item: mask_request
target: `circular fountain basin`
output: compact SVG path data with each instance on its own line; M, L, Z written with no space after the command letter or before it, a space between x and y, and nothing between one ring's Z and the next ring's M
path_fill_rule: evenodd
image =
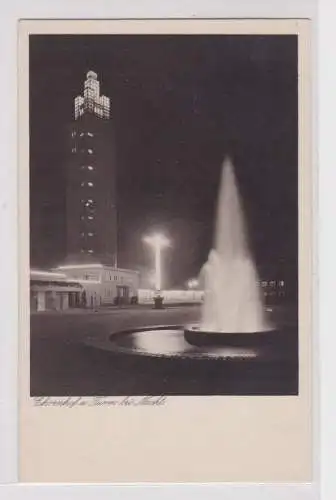
M257 358L259 354L257 349L252 346L217 346L193 345L186 340L184 328L179 326L159 326L155 327L146 327L112 334L109 338L110 344L110 350L122 354L134 355L155 358L174 358L204 361L204 360L253 359Z
M111 387L119 394L148 394L157 395L161 394L180 395L268 394L283 393L297 394L297 328L281 329L274 344L260 345L194 345L187 341L185 335L186 325L162 325L137 328L102 335L95 335L86 339L85 343L88 347L104 351L108 356L98 357L99 362L108 362L111 367L111 382L106 382L111 392Z
M190 326L184 329L184 336L187 343L194 346L206 348L213 347L233 347L256 348L265 346L273 343L278 337L278 331L274 329L266 330L268 331L248 332L249 333L241 332L222 332L201 330L199 326Z

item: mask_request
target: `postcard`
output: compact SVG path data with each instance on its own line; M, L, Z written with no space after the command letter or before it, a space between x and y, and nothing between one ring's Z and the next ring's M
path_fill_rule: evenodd
M311 37L309 20L182 20L20 21L19 26L20 328L20 480L27 482L117 483L152 482L310 482L312 478L312 216L312 102Z

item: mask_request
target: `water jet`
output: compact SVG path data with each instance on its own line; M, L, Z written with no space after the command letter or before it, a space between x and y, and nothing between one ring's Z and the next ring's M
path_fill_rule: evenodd
M249 246L245 219L232 163L227 158L223 165L217 205L217 214L215 230L214 247L210 252L208 260L203 268L204 286L204 302L202 308L201 322L199 327L186 327L184 331L185 339L193 345L248 345L263 342L266 336L273 332L276 336L276 332L271 326L266 318L264 305L258 284L258 274Z

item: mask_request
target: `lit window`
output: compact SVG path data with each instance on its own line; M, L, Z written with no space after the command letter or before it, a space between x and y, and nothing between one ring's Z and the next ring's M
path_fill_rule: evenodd
M284 281L279 281L279 287L284 287Z
M81 167L82 170L86 170L87 169L91 171L94 170L94 167L90 165L89 166L83 165Z
M87 150L89 154L93 154L93 150L91 149L89 149Z
M76 153L76 148L72 148L72 153Z
M94 217L89 215L88 218L89 220L93 220L94 218Z
M90 249L89 248L88 253L92 254L94 252L92 251L94 250Z
M85 206L88 207L92 206L93 202L94 203L92 199L87 199L89 200L81 200L82 204L83 202Z
M91 233L90 231L88 234L89 237L92 237L93 235L92 231Z
M261 284L262 287L267 287L267 281L262 281Z
M76 135L76 131L72 131L72 137L75 137Z
M276 286L276 282L274 281L270 281L270 283L269 283L272 288Z
M92 182L88 182L87 184L89 187L93 187L93 183Z
M94 135L93 133L89 132L86 134L91 137L95 136Z
M84 135L84 133L82 131L80 134L80 137L83 137Z

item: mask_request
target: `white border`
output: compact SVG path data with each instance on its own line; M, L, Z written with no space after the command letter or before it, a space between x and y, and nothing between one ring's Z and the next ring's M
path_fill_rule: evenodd
M335 62L331 63L329 58L330 48L336 46L336 35L334 22L336 14L336 5L332 2L324 0L320 8L320 17L318 39L318 94L319 100L318 107L319 180L318 248L319 252L319 320L318 325L320 350L319 355L321 382L320 388L321 404L320 425L321 435L321 492L323 500L336 497L336 485L334 455L336 443L335 418L336 414L335 367L335 356L336 344L333 323L335 304L333 297L336 278L335 258L336 252L335 224L334 219L336 212L336 200L334 188L336 184L336 173L334 155L336 120L336 67Z
M311 387L311 312L312 308L311 263L312 244L311 235L311 172L312 168L311 147L311 24L305 20L228 19L224 20L163 20L23 21L20 25L19 106L19 159L20 165L19 186L20 208L19 218L20 272L20 363L20 479L32 482L88 482L171 481L216 482L220 481L291 482L311 481L312 454L311 450L312 398ZM169 398L169 403L162 412L142 411L108 411L97 408L89 412L79 406L72 412L36 408L29 397L29 311L28 256L29 199L27 187L29 180L29 160L28 57L28 33L107 33L186 33L277 34L298 33L299 109L299 252L300 392L298 397L192 397ZM204 432L201 420L212 422L212 426ZM142 451L144 446L149 453L147 460L143 460ZM129 455L126 463L122 458L126 449ZM69 453L64 453L64 443L68 445ZM166 428L167 432L162 435L161 428ZM135 419L141 431L134 425ZM82 431L86 427L84 441ZM95 464L90 463L95 455ZM195 419L194 415L203 416Z
M164 4L152 0L120 2L118 6L102 1L84 1L71 3L63 0L57 2L35 0L29 3L18 0L7 5L0 20L0 49L2 68L0 86L4 104L0 116L0 138L2 149L0 172L0 227L2 233L0 251L0 274L1 278L0 297L1 310L0 389L1 412L0 417L0 482L12 482L16 480L16 370L17 326L16 217L17 208L16 183L16 23L18 18L72 18L141 17L145 18L176 17L311 17L316 15L314 2L305 0L251 2L250 0L225 2L221 0L211 2L174 0ZM327 35L335 37L333 24L335 7L324 1L323 26L320 30L321 41L325 44L320 48L320 63L326 79L322 80L323 91L321 95L321 114L325 113L323 134L320 129L321 164L329 167L322 170L320 185L320 206L321 236L325 245L320 251L321 259L320 269L322 286L329 284L329 290L321 289L321 308L324 313L333 306L331 262L335 260L335 245L330 236L335 223L333 219L335 198L332 177L335 168L333 160L334 128L331 124L335 114L330 112L332 96L335 92L335 74L332 70L333 45ZM175 487L170 486L159 488L141 487L141 492L148 497L160 494L164 499L179 493L196 497L212 495L216 498L225 494L234 498L292 498L297 500L314 498L311 486L257 485L250 486L227 485L223 486L201 486ZM98 493L103 499L112 493L108 486L47 486L21 485L2 487L1 493L13 495L13 489L20 492L16 498L51 498L55 497L74 498L80 495L85 498L95 498ZM322 393L325 404L330 401L334 391L331 369L334 363L332 345L326 346L322 337L320 348L323 361L321 366L324 383ZM326 438L327 422L332 429L333 421L332 414L323 412L322 421L323 444L332 449L330 438ZM329 470L329 486L333 475L333 462L330 455L329 461L324 463L324 471ZM122 487L123 495L139 495L139 488ZM332 325L331 318L327 321L324 316L321 321L324 333ZM324 489L323 498L332 498L331 492ZM112 491L118 494L118 487Z

